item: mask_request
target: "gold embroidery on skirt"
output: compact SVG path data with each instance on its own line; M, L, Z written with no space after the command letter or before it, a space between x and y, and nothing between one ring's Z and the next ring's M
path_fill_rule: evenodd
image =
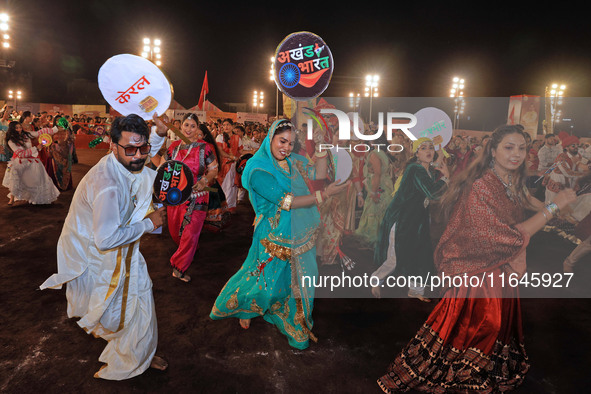
M233 310L237 308L239 304L237 298L239 288L237 288L230 298L226 303L226 308L230 310Z
M228 317L240 313L255 313L260 315L264 315L263 309L257 304L255 299L253 299L250 305L250 309L235 309L238 307L238 303L236 299L236 305L231 309L230 307L230 312L222 312L215 304L212 308L212 314L219 317ZM229 300L226 306L231 302ZM233 297L237 293L234 293Z
M250 310L261 315L263 314L263 309L257 304L255 299L253 297L253 299L250 306Z
M290 315L289 301L291 297L288 296L284 299L283 304L279 301L274 304L274 309L271 313L279 317L283 324L284 329L288 335L298 342L304 342L311 338L308 333L305 329L298 329L290 323L289 315ZM283 311L280 310L283 305Z

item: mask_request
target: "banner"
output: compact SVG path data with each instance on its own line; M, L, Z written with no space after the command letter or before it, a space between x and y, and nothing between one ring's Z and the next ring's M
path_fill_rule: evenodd
M172 118L174 120L182 120L184 116L190 113L194 114L199 120L199 122L205 122L206 120L206 112L204 111L181 110L180 110L174 110L174 114Z
M521 124L529 135L534 139L536 138L538 129L539 122L540 96L524 95L519 95L517 96L511 96L509 104L508 118L507 123L512 125Z
M12 106L12 110L18 110L19 114L22 111L29 111L34 114L38 113L39 111L39 104L35 103L27 102L18 102L17 108L15 108L15 104L14 100L8 100L7 102L8 106Z
M261 123L263 124L267 122L268 116L267 114L257 113L237 112L236 117L236 121L239 123L244 123L248 122L255 123Z
M91 116L95 117L98 116L104 117L107 116L106 107L105 105L73 105L71 106L73 114Z
M40 103L39 106L39 112L47 111L50 114L54 114L58 112L65 114L63 115L68 115L72 116L73 114L72 109L72 105L66 104L58 104L44 103ZM19 110L21 109L21 105L19 102Z
M231 121L236 121L237 117L236 113L232 113L219 111L206 111L206 121L213 121L222 120L229 118L233 120Z

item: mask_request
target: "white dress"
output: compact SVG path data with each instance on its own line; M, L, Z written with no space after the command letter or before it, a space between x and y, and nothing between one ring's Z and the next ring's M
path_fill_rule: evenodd
M2 185L9 189L8 197L14 196L15 200L25 200L32 204L50 204L57 199L60 193L47 173L44 164L41 162L37 148L32 146L30 139L26 139L25 147L15 144L12 140L7 143L14 153L12 158L8 164L3 180ZM54 129L43 129L37 132L29 132L34 138L43 133L55 134L57 128Z

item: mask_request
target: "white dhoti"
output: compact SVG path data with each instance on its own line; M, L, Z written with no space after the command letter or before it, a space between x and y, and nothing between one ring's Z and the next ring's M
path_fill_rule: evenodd
M156 351L158 334L154 301L151 291L146 291L138 297L135 311L128 325L118 332L100 335L109 342L99 357L100 362L107 363L95 375L95 377L113 380L127 379L139 375L149 368Z
M151 283L147 270L145 261L139 252L139 243L133 243L108 252L117 254L114 267L107 263L101 266L91 265L75 278L69 280L64 274L66 270L61 270L60 276L56 275L49 278L40 288L61 287L60 281L66 280L67 313L70 318L81 317L77 324L88 333L106 340L107 345L98 360L106 364L93 376L111 380L123 380L139 375L149 368L157 347L157 323Z

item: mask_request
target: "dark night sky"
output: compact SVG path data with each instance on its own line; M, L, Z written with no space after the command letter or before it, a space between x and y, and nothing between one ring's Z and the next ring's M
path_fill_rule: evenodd
M253 89L265 89L268 98L274 96L274 87L268 79L269 59L282 39L292 32L306 30L320 35L331 49L335 64L333 78L324 96L345 96L351 91L361 91L364 75L371 72L381 74L381 96L412 97L446 96L451 78L455 73L467 79L466 96L505 97L517 94L543 95L544 86L555 79L568 84L568 96L588 97L591 93L591 36L586 13L563 2L541 12L543 4L515 1L510 5L488 2L484 12L481 3L472 3L467 12L464 3L407 1L376 5L360 2L352 8L340 3L301 2L282 5L278 2L257 5L253 2L194 2L101 0L78 1L0 0L0 7L11 14L12 46L11 57L18 60L14 72L30 72L33 76L34 97L40 102L58 102L64 97L66 81L82 77L96 82L98 70L107 57L122 53L139 53L144 35L159 36L163 42L164 70L174 87L176 99L186 107L196 105L205 71L208 71L211 102L249 102Z

